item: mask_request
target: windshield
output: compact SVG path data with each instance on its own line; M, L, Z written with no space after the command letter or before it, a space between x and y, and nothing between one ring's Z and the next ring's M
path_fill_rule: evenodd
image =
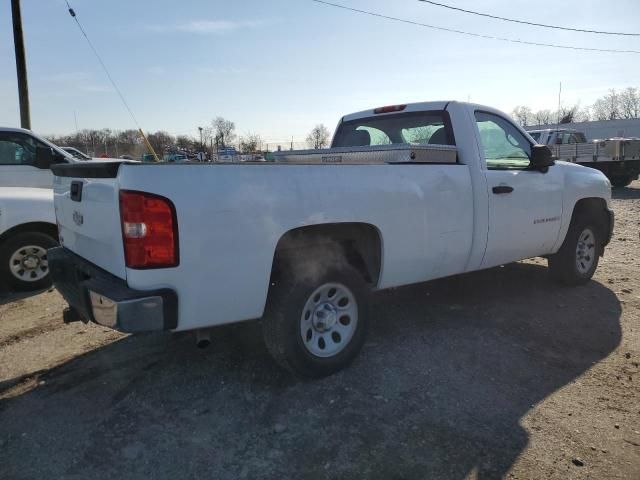
M448 115L442 111L436 112L414 112L362 118L344 122L340 124L333 141L332 147L349 147L396 144L406 143L456 145L447 125Z
M539 142L540 137L542 132L529 132L529 135L537 142Z

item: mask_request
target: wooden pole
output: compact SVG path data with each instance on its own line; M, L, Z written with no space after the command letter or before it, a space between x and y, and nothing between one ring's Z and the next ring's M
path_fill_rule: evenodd
M17 75L19 99L21 127L27 129L31 129L29 100L26 61L21 15L20 0L12 0L12 12L15 56Z

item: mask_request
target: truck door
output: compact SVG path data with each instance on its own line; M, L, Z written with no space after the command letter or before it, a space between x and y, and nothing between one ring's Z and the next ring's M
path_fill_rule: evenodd
M558 168L550 167L546 173L529 169L529 158L531 154L531 144L515 125L505 118L495 114L476 110L475 116L480 153L487 181L489 201L487 246L482 264L485 268L549 253L556 241L560 229L562 210L562 188L563 182L562 171Z
M47 188L52 188L53 178L52 172L48 168L42 169L35 167L34 163L36 156L36 146L47 146L27 134L22 132L0 131L0 186L5 186Z

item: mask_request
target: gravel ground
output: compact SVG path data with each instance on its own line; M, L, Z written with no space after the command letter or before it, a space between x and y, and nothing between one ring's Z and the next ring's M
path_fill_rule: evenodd
M549 281L544 260L535 260L377 294L369 339L361 355L350 368L324 380L310 382L295 379L275 366L262 344L258 323L216 329L213 346L206 350L195 349L192 335L161 334L126 336L92 325L62 325L63 302L55 290L27 298L5 295L0 302L0 479L70 478L219 478L318 478L443 479L543 478L562 479L640 479L640 271L638 260L640 221L640 182L615 192L616 232L593 281L581 288L560 288Z

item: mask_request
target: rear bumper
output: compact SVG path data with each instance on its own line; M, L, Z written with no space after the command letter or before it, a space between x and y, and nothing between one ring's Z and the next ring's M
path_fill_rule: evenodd
M48 250L48 259L51 277L55 286L78 316L85 321L90 321L117 330L130 333L148 331L171 330L177 328L177 294L171 289L160 289L148 291L135 290L128 287L125 281L103 270L62 246Z

